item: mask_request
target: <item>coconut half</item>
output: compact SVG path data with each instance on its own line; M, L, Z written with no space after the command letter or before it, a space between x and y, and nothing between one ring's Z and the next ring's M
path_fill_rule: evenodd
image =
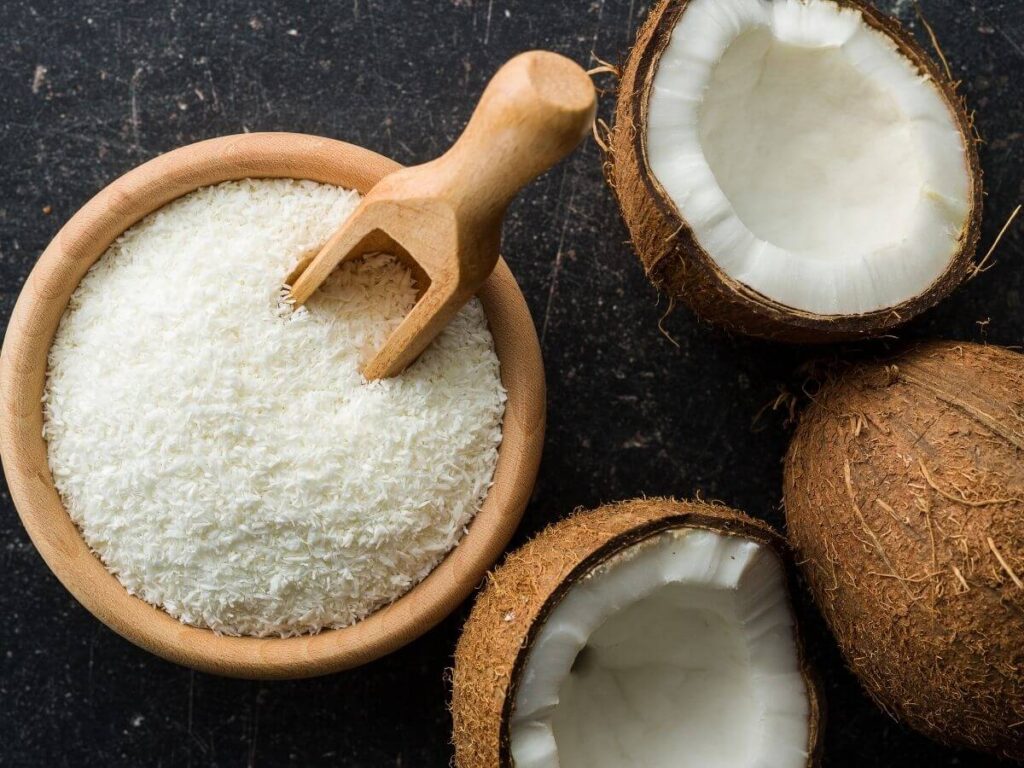
M463 631L456 654L452 704L457 765L463 768L619 768L627 766L686 768L800 768L817 764L821 731L818 693L806 667L789 598L782 541L768 526L725 507L647 498L583 512L553 526L511 556L492 576Z
M641 30L623 73L611 146L609 176L640 258L653 281L671 296L686 300L699 315L743 333L799 341L821 341L877 333L908 319L947 295L969 272L978 236L982 202L981 177L970 120L952 84L896 22L855 0L662 0Z

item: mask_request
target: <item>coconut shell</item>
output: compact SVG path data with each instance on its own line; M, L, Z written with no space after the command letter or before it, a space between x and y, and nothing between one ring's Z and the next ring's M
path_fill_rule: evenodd
M463 630L455 655L452 703L456 765L460 768L512 768L509 725L521 674L534 641L549 614L576 582L625 548L670 529L699 528L748 538L769 546L788 563L786 542L765 523L720 505L655 498L623 502L576 514L551 526L511 555L489 578ZM807 665L798 639L798 650L807 686L811 712L808 766L820 764L823 706L817 684Z
M856 367L825 387L802 417L785 464L785 504L789 536L818 605L832 629L848 663L873 699L895 718L943 742L977 748L1006 758L1024 759L1024 357L1003 348L936 341L918 347L890 361Z
M690 0L661 0L651 10L622 69L613 127L609 138L605 174L616 197L635 250L651 282L674 303L677 299L690 306L698 317L737 333L784 341L810 343L832 342L880 334L914 317L942 300L971 273L980 230L983 200L982 177L971 118L952 81L894 19L857 0L837 0L839 5L859 10L867 24L888 36L909 61L938 87L964 138L972 184L970 210L957 252L942 275L925 292L898 305L873 312L854 315L821 315L799 310L774 301L726 274L703 247L649 167L646 149L648 100L659 60L681 15L685 12Z

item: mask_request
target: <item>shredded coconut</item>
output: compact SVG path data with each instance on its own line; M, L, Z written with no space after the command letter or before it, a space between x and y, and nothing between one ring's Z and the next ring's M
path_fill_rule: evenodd
M402 595L429 573L460 538L493 482L505 399L492 339L479 301L468 304L416 363L398 378L366 383L358 370L415 302L416 290L410 272L385 255L340 267L303 310L293 312L280 299L281 280L301 258L320 247L357 206L359 193L303 180L243 180L198 190L160 209L124 233L86 275L74 294L53 341L44 398L44 432L56 488L89 545L129 591L189 624L237 635L286 636L349 625Z

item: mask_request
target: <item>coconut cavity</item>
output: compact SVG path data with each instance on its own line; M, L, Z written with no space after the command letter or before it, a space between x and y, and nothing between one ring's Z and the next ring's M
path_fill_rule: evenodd
M646 497L578 512L551 526L509 556L489 577L459 638L452 678L453 741L458 768L607 768L627 766L650 768L757 768L818 765L821 747L819 692L806 666L784 576L785 542L766 524L721 505Z
M859 314L897 305L927 291L948 267L959 249L971 214L971 171L965 137L941 90L909 60L889 37L866 23L860 11L825 0L693 0L685 8L658 63L650 93L646 141L650 168L703 248L726 274L772 300L798 310L823 315Z
M708 166L733 211L754 237L790 253L838 260L883 250L902 240L926 185L921 152L906 124L908 120L890 90L856 70L840 46L808 47L780 40L771 29L759 28L738 35L711 72L711 80L698 110L698 137ZM957 214L964 215L962 201Z
M971 273L981 224L982 178L971 120L952 80L897 23L860 0L660 0L654 4L623 67L605 169L636 252L650 281L671 300L682 300L700 318L739 333L794 342L830 342L880 334L903 323L939 302Z
M809 722L808 694L800 666L782 570L777 555L758 542L705 530L687 529L666 532L628 548L573 585L546 619L524 667L511 721L511 749L516 768L611 768L626 765L696 768L700 766L804 766L808 760Z

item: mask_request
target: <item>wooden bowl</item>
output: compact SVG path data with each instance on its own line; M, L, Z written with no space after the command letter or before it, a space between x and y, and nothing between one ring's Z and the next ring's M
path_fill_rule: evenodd
M122 232L168 202L202 186L249 177L307 179L367 192L380 178L401 166L373 152L343 142L300 134L266 133L223 137L188 145L152 160L122 176L89 201L56 235L28 277L7 329L0 361L0 450L11 495L31 539L49 567L79 602L119 635L166 659L210 673L249 678L282 678L315 676L361 665L403 646L441 621L468 596L501 553L517 525L531 494L539 464L545 421L545 383L539 343L526 303L506 264L502 260L479 294L488 319L508 396L494 483L466 535L427 578L398 600L350 627L291 638L230 637L187 625L128 593L91 551L65 509L51 477L42 430L42 399L49 347L68 301L84 274Z

